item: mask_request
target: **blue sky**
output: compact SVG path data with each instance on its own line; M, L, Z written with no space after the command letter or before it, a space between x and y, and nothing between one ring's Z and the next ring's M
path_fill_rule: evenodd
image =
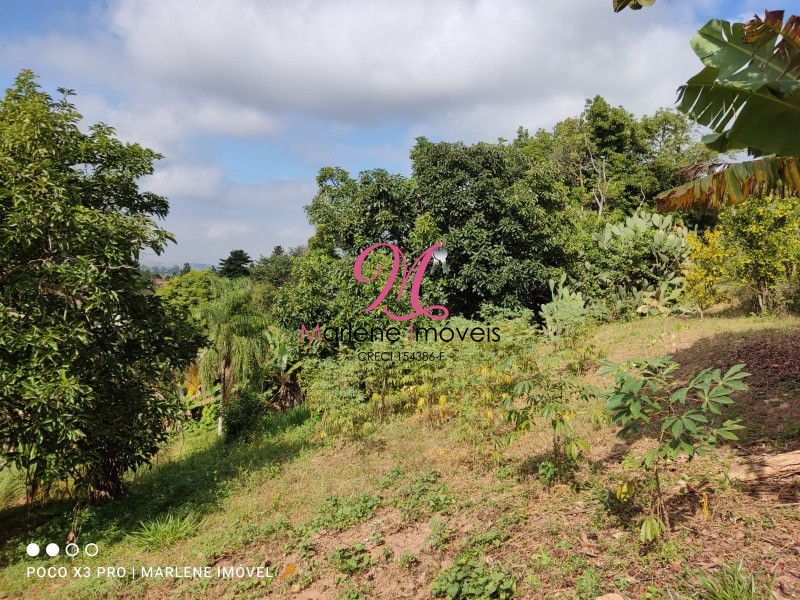
M323 166L340 166L355 174L364 169L377 168L409 174L408 153L416 137L470 142L513 137L519 124L532 130L579 113L586 98L599 94L641 115L672 104L676 87L700 68L688 44L692 35L709 17L739 19L763 9L763 4L747 0L658 0L654 8L614 15L609 0L573 0L554 10L548 0L407 0L403 2L323 0L147 0L105 1L0 0L0 79L5 89L21 68L33 69L48 92L60 86L76 89L75 103L88 122L104 121L117 128L121 138L150 146L166 156L142 186L170 197L171 213L164 223L179 241L154 261L215 263L232 249L243 248L255 258L277 245L294 246L304 242L311 232L302 208L314 197L316 172ZM797 0L782 2L789 9Z

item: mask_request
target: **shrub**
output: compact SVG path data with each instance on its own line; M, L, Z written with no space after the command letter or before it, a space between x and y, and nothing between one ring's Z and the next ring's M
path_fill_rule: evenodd
M515 427L515 436L529 429L533 424L536 417L541 417L549 422L552 438L552 452L550 460L543 461L539 466L539 473L547 483L551 483L555 478L567 475L580 454L588 450L588 442L576 436L572 421L574 417L574 404L580 400L588 400L591 396L591 390L580 384L576 378L562 374L547 363L542 362L537 368L533 375L524 378L515 385L513 390L515 398L522 401L522 406L508 399L506 406L506 415Z
M639 314L664 313L674 308L683 290L683 280L680 276L681 266L686 261L688 229L670 215L662 215L640 211L622 221L606 224L603 230L592 235L596 245L586 253L582 273L575 278L578 288L586 291L589 298L601 306L609 318L619 318Z
M557 286L553 279L549 282L552 298L551 302L542 305L539 314L543 321L543 328L551 339L564 338L568 343L578 338L588 325L590 318L590 310L582 293L573 291L565 284L567 274L563 274Z
M265 400L263 395L248 390L245 391L233 397L229 400L225 410L224 430L226 438L231 439L236 438L251 429L265 413Z
M689 249L687 261L685 268L685 281L687 296L697 304L702 318L704 311L722 299L723 295L720 290L720 284L724 277L725 251L721 238L721 230L708 230L701 236L692 234L687 239Z
M640 536L643 542L649 542L669 530L669 515L661 494L660 475L667 461L685 455L691 461L695 455L702 455L720 439L737 440L734 430L743 429L738 420L722 420L721 407L732 404L731 393L747 389L743 381L749 374L744 371L744 364L734 365L723 376L720 370L704 369L684 387L671 386L679 365L666 356L661 358L629 360L624 366L603 360L600 374L613 374L615 386L604 394L612 421L621 426L620 437L628 437L651 426L657 435L657 445L649 450L639 462L639 466L651 474L655 498L650 497L650 514L643 519ZM617 497L628 498L633 495L635 482L627 481L617 489Z
M800 258L800 198L751 198L746 202L728 209L721 214L719 227L722 234L722 244L727 256L725 275L734 283L742 284L754 294L757 306L762 312L778 308L787 308L794 298L781 292L781 288L792 289L797 283Z

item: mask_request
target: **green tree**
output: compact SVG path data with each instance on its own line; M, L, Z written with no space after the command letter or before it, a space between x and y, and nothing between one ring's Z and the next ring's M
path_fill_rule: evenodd
M189 272L173 277L157 290L156 294L166 303L173 307L175 311L184 314L186 319L200 324L204 327L208 325L199 320L199 307L212 300L212 284L219 277L209 270L197 271L190 270Z
M537 164L552 164L560 181L565 184L571 202L578 206L591 208L601 217L614 212L613 219L628 216L641 206L654 208L653 198L663 190L685 182L680 173L689 166L718 162L716 153L699 143L696 129L688 117L674 111L662 110L638 120L622 107L613 107L600 96L587 101L582 115L557 123L551 131L539 130L532 137L521 127L514 145Z
M0 382L0 468L13 466L25 473L29 497L43 496L56 481L66 481L92 501L101 501L122 491L124 474L147 463L167 436L166 424L180 415L181 405L176 392L176 376L188 363L199 345L191 329L171 312L143 281L137 264L143 247L159 254L172 236L156 225L152 217L164 217L168 211L167 199L138 189L137 178L150 174L159 155L138 145L119 142L112 128L103 124L80 127L81 117L69 101L70 90L60 90L62 98L56 101L40 89L32 72L23 70L0 102Z
M189 263L184 263L183 267L180 270L179 275L185 275L189 273L192 269Z
M762 197L753 199L739 206L727 208L720 216L721 245L726 258L724 270L730 281L747 286L755 296L759 311L766 312L792 300L787 294L796 294L800 261L800 199L791 197L787 198Z
M254 283L253 290L253 303L268 315L271 311L277 291L291 280L293 257L300 253L300 249L293 249L288 253L280 246L275 246L270 256L261 256L250 270L250 276Z
M259 383L257 379L269 355L272 337L269 333L267 319L252 306L252 283L246 277L232 280L219 279L214 281L212 287L213 299L199 308L199 315L208 325L209 346L201 352L199 362L201 377L205 388L212 389L217 380L220 384L221 396L218 417L218 436L223 434L223 413L230 398L244 390L250 385Z
M231 279L242 277L247 277L250 273L249 268L252 263L252 258L243 250L237 249L231 251L227 258L220 260L219 265L218 274L223 277Z
M508 308L533 307L549 298L548 280L557 277L559 269L569 265L575 253L569 236L573 228L565 191L550 165L535 165L518 149L511 145L481 143L470 146L460 143L434 143L420 137L411 153L419 218L429 214L440 237L428 240L427 245L440 240L448 250L449 275L442 280L450 309L456 314L474 315L485 302Z
M368 245L383 242L398 244L409 257L437 242L443 242L448 251L449 275L439 280L447 296L449 308L457 314L474 314L486 302L509 307L532 306L549 295L547 281L570 260L570 216L565 211L567 206L565 190L548 164L540 168L516 146L500 144L433 143L421 137L412 151L413 176L408 178L379 171L362 173L356 181L343 169L323 169L318 178L320 189L307 211L316 232L310 243L311 247L335 259L340 255L351 260Z
M285 252L282 246L275 246L270 256L262 256L253 266L250 270L251 277L255 281L270 283L277 288L280 287L290 279L292 266L291 255Z
M346 169L327 167L321 169L317 177L318 191L313 201L306 209L310 221L316 228L315 234L309 241L310 249L323 249L332 254L336 249L348 253L359 252L371 244L383 242L401 244L413 226L416 210L412 199L413 182L401 175L392 175L381 169L362 172L357 179L352 179Z

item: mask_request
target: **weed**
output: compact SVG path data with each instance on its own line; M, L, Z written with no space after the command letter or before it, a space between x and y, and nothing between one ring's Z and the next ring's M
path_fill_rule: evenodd
M152 550L170 546L180 540L194 535L198 528L198 516L196 512L191 511L184 516L180 517L169 512L164 516L141 522L138 530L130 534L129 538L138 546L143 549Z
M400 563L403 568L409 569L415 565L419 563L419 559L416 554L408 550L403 552L400 558Z
M462 554L473 558L484 554L487 549L499 547L503 542L509 539L510 535L508 532L502 529L494 529L486 532L470 536L467 540Z
M453 529L446 521L442 521L435 517L431 520L430 527L430 532L426 540L430 547L440 550L444 550L447 545L452 538L453 533Z
M355 543L354 545L338 548L329 557L334 566L341 572L347 574L351 574L369 568L373 563L364 543Z
M553 561L552 555L548 553L545 549L541 548L537 552L532 554L531 556L542 568L546 568L552 565Z
M432 586L432 593L438 597L445 597L450 600L507 599L514 598L517 584L513 576L495 565L490 568L483 564L478 560L464 556L457 558L453 565L439 573Z
M349 581L342 590L337 593L336 598L338 600L367 600L370 598L368 589L363 588Z
M722 566L720 570L713 574L701 573L697 575L701 586L697 591L707 600L772 600L774 597L771 591L775 580L765 581L760 575L747 570L744 566L742 560L737 564L727 564Z
M593 600L602 594L602 590L600 586L600 580L594 568L590 567L583 572L582 576L578 577L575 583L575 591L579 600Z
M383 479L382 478L379 485L381 490L384 490L394 486L399 480L403 476L403 471L398 468L399 467L393 466L389 471Z
M323 504L320 510L320 516L313 522L316 527L322 529L335 529L344 530L354 525L364 522L373 516L380 502L380 496L362 493L343 500L337 496L326 496L323 500Z
M316 554L316 549L315 545L312 541L308 540L301 540L297 545L298 552L298 556L303 559L310 558Z
M400 491L394 502L401 510L406 518L417 520L425 514L445 511L455 502L446 484L440 481L441 474L435 471L429 471L421 474L405 488Z

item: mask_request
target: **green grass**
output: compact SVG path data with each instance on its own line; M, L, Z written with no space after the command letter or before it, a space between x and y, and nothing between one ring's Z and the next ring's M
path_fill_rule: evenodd
M180 540L190 537L196 533L200 525L197 513L189 510L189 513L181 517L169 512L165 515L141 522L140 528L127 537L136 545L145 550L154 550L161 549L171 546Z
M699 586L698 593L707 600L773 600L774 596L771 591L773 586L774 580L768 581L762 576L746 569L741 561L734 564L725 564L716 572L711 574L703 573L698 574Z

